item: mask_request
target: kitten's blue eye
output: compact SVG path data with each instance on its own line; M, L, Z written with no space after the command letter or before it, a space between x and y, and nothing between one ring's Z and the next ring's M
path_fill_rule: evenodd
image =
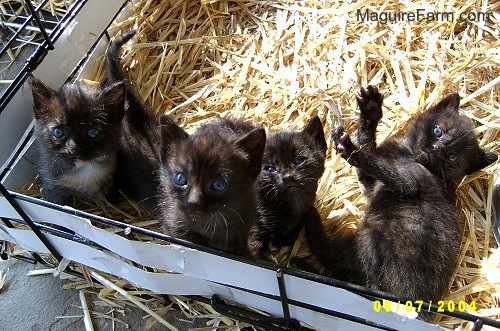
M441 127L439 126L435 126L433 130L433 132L437 137L441 137L443 133L443 131Z
M458 160L458 155L454 153L452 153L448 155L448 159L452 162L457 162Z
M223 179L220 179L213 181L211 185L211 189L217 192L220 192L225 190L227 186L227 181Z
M187 177L182 173L175 173L173 177L173 180L175 184L179 186L183 186L187 185Z
M92 138L96 138L99 133L99 130L94 128L91 128L87 130L87 135L88 137L94 139Z
M300 165L305 162L306 158L307 157L299 157L295 159L293 163L295 165Z
M57 127L55 128L53 128L51 132L53 137L57 139L60 139L64 137L64 133L63 130Z
M272 173L277 171L276 167L275 167L271 165L266 165L268 166L264 166L263 169L267 172Z

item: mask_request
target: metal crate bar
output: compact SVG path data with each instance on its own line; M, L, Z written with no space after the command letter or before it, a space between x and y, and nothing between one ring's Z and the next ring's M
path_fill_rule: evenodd
M28 7L33 9L33 13L28 16L24 23L19 26L19 28L9 40L0 52L0 56L5 55L12 44L16 41L20 34L28 28L31 20L35 21L35 27L38 27L43 37L43 42L34 45L38 45L33 51L25 60L24 64L13 79L9 80L10 82L0 97L0 114L8 103L23 84L30 72L36 69L43 59L47 54L49 50L53 49L53 44L58 38L64 30L67 25L85 4L88 0L75 0L71 5L66 12L56 24L51 20L40 19L41 9L49 0L46 0L34 9L29 0L26 3Z

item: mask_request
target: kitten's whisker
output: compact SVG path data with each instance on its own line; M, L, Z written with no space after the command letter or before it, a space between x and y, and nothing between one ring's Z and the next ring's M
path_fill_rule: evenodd
M274 191L274 195L273 193L272 199L275 200L279 197L279 193L277 189L275 190Z
M258 190L259 192L268 191L268 190L273 188L275 186L272 184L265 184L267 185L260 186Z
M229 235L228 224L226 219L222 213L220 211L219 213L220 215L224 221L224 222L226 226L226 241L229 241Z
M216 236L215 235L217 228L218 220L217 213L212 213L212 220L214 221L209 222L208 227L210 226L210 222L213 226L213 229L212 234L210 238L212 239ZM208 233L208 228L207 231Z
M264 195L264 199L267 199L269 196L273 191L274 190L276 190L276 187L274 185L270 184L267 186L272 187L268 190L266 190L266 193ZM262 194L262 192L265 190L259 190L259 193Z
M276 188L272 188L272 189L268 191L264 197L265 198L269 198L269 195L272 194L271 200L272 199L273 199L277 192L277 189Z
M305 177L302 179L308 181L312 182L316 182L320 179L319 178L311 177Z
M228 209L236 214L243 225L245 223L243 219L239 213L234 209L228 206L225 207L228 208Z
M459 136L453 137L452 136L452 141L456 142L454 143L456 144L460 142L460 140L461 140L468 137L468 136L465 132L461 132Z

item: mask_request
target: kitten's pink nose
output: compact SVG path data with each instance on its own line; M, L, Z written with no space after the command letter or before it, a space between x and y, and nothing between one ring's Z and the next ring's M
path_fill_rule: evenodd
M291 173L287 172L288 173L284 173L282 176L282 180L284 181L288 181L292 179L293 179L293 177Z
M441 144L435 143L436 144L432 144L431 147L433 151L436 151L440 149L441 148Z
M200 204L202 197L201 190L195 187L193 187L189 192L188 194L187 203L189 207L194 207Z
M65 145L67 149L72 150L76 148L76 142L72 139L68 139Z
M74 163L76 167L82 167L85 163L85 161L81 159L77 158L75 160L74 158Z
M437 143L431 143L427 142L423 148L424 151L429 154L430 153L435 151L440 148L439 147Z

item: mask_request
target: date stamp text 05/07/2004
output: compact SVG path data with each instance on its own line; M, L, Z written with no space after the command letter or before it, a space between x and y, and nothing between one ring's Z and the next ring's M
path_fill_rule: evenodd
M415 308L416 312L426 311L430 312L431 306L434 303L431 301L427 302L422 300L410 301L393 303L385 300L382 302L379 300L374 300L374 312L381 312L382 310L386 312L399 311L400 306L404 306L405 310L410 313ZM455 302L454 300L444 301L441 300L436 303L437 305L437 312L445 313L446 312L466 312L467 310L475 312L477 309L476 304L474 300L468 304L462 300ZM423 306L424 304L426 304L424 309ZM394 304L396 306L394 309Z

